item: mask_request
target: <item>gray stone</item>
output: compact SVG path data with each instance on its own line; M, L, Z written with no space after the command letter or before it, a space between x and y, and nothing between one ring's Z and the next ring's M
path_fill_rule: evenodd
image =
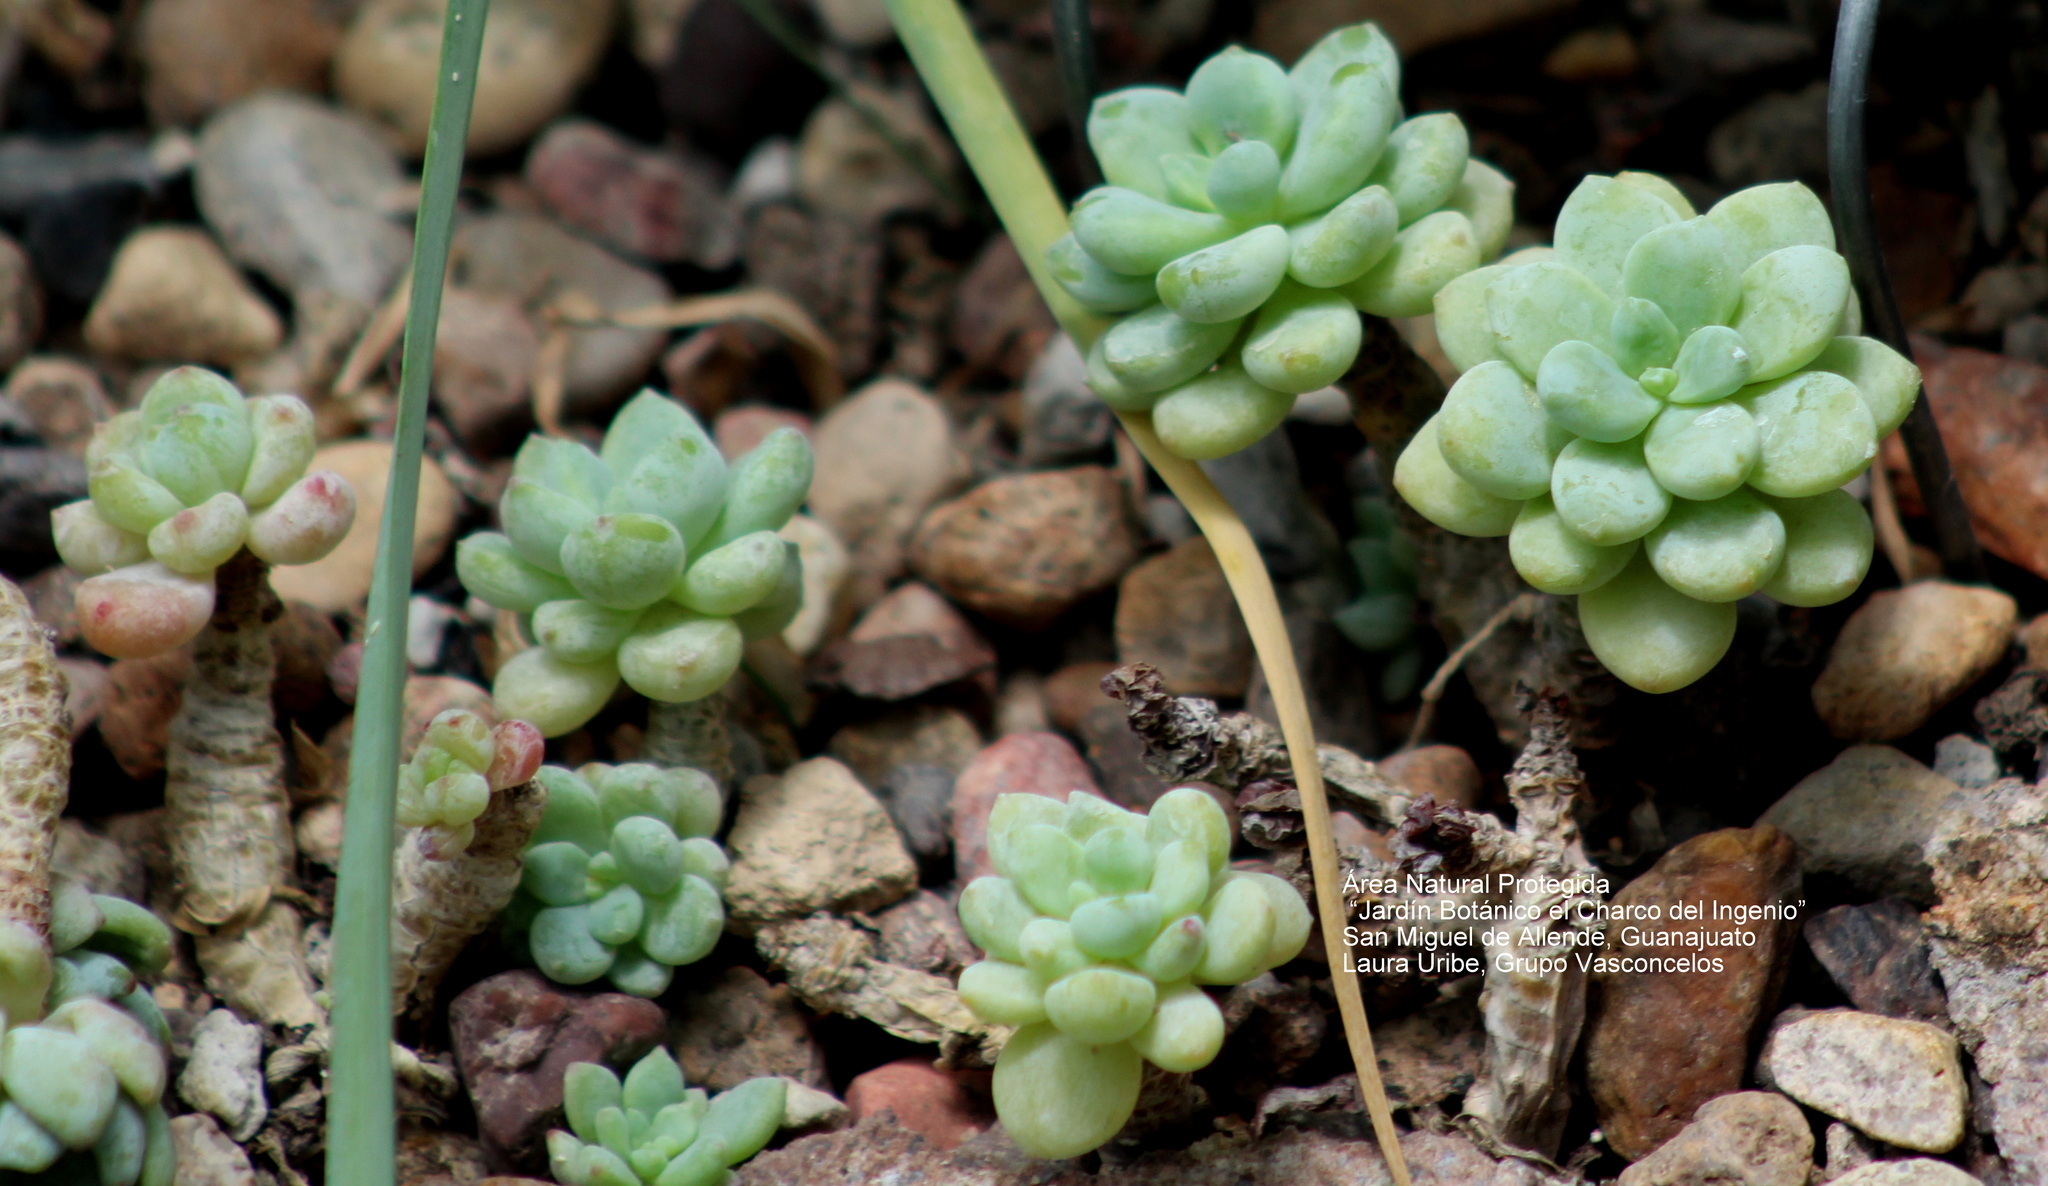
M199 209L237 263L255 269L292 294L323 292L369 307L381 302L410 257L411 237L404 223L387 211L386 203L404 180L396 154L372 124L311 97L284 92L266 92L235 102L208 122L199 138L194 180Z
M1767 93L1717 126L1707 139L1707 159L1716 178L1726 186L1738 187L1786 178L1820 178L1826 176L1825 134L1827 85L1823 79L1796 93Z
M1983 1186L1981 1180L1948 1163L1927 1158L1916 1158L1905 1160L1882 1161L1854 1170L1843 1176L1830 1180L1829 1186Z
M1023 416L1019 459L1028 467L1050 467L1092 459L1111 441L1115 416L1086 383L1086 363L1070 337L1061 332L1049 340L1026 374L1022 390Z
M1881 1149L1878 1144L1852 1127L1838 1121L1831 1121L1827 1126L1824 1139L1825 1165L1816 1174L1817 1183L1829 1183L1875 1162Z
M1874 1139L1916 1151L1939 1153L1953 1149L1962 1137L1970 1098L1955 1038L1933 1025L1849 1010L1792 1011L1780 1016L1759 1055L1757 1077L1812 1108L1847 1122Z
M910 537L928 508L972 477L968 460L955 444L950 417L935 398L908 382L885 378L856 392L821 418L812 440L817 465L809 495L811 513L835 532L852 556L854 605L864 607L877 599L904 567ZM891 459L887 466L874 463L882 455Z
M179 1095L187 1104L220 1120L228 1134L238 1141L246 1141L261 1128L267 1115L261 1066L263 1033L258 1026L243 1022L228 1009L215 1009L202 1018L193 1034L191 1054L178 1080Z
M1811 951L1851 1002L1863 1012L1939 1024L1947 1022L1947 1001L1931 964L1927 936L1917 910L1902 899L1889 898L1865 905L1842 905L1808 918L1802 931Z
M1248 448L1221 458L1198 463L1238 512L1257 544L1273 576L1283 580L1302 576L1324 565L1341 547L1333 528L1313 507L1302 488L1297 459L1285 433L1275 431Z
M2002 775L1996 752L1983 742L1964 734L1955 734L1937 742L1933 772L1951 780L1963 789L1976 790L1987 787Z
M726 844L734 862L726 891L729 926L738 933L750 934L764 922L801 917L823 910L857 911L878 909L904 897L916 886L917 867L883 806L845 764L822 756L799 763L778 776L765 775L749 780L741 791L737 817Z
M884 779L881 796L913 855L921 862L928 863L942 859L950 853L951 802L956 774L946 768L926 763L901 764Z
M1932 881L1922 851L1952 797L1963 794L1960 787L1894 748L1874 745L1852 747L1827 766L1804 778L1765 812L1759 822L1773 824L1794 838L1806 873L1838 875L1863 892L1875 895L1897 895L1922 904L1931 901Z
M786 1076L782 1076L785 1086L785 1109L782 1127L785 1131L825 1132L837 1130L852 1122L851 1113L846 1104L835 1096Z
M1803 1114L1790 1100L1773 1092L1749 1091L1719 1096L1700 1106L1691 1122L1663 1145L1622 1172L1619 1186L1805 1186L1812 1168L1813 1136Z
M204 1113L195 1113L172 1118L170 1125L176 1164L173 1186L257 1186L257 1177L244 1150L223 1131L213 1117Z

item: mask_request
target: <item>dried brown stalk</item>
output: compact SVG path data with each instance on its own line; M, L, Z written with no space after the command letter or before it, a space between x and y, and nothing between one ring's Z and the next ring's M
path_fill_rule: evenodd
M0 577L0 1011L17 1019L39 1015L52 973L48 946L50 861L57 821L67 801L71 754L63 679L48 632L36 619L25 595L12 583Z
M843 918L820 912L806 918L763 924L754 937L759 953L783 972L796 995L813 1009L862 1017L911 1042L938 1044L950 1065L991 1066L1011 1030L982 1023L961 1001L951 979L878 959L876 935Z

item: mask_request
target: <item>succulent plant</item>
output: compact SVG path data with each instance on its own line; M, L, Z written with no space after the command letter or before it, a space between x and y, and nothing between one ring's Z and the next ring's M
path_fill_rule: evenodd
M1650 174L1587 177L1567 200L1555 225L1555 248L1530 249L1448 283L1436 296L1437 335L1463 376L1397 461L1395 487L1419 513L1445 529L1472 536L1507 536L1515 568L1537 590L1578 596L1579 621L1594 652L1619 679L1652 693L1685 687L1716 665L1733 639L1737 600L1757 592L1793 606L1826 606L1859 586L1873 552L1871 521L1843 485L1864 471L1916 398L1920 373L1910 361L1875 340L1858 336L1859 309L1824 206L1798 182L1761 185L1733 193L1700 216L1672 185Z
M396 822L402 827L422 829L421 845L431 859L449 859L465 851L475 831L475 822L489 804L492 793L531 779L540 762L541 740L531 725L514 719L492 727L474 712L456 708L443 711L433 719L411 759L399 770L395 806Z
M652 700L673 703L699 700L717 691L738 667L745 641L779 632L801 607L801 572L795 547L776 534L805 499L813 467L809 444L795 429L779 428L729 468L701 425L680 403L645 390L620 409L596 453L578 442L535 435L520 450L498 511L503 531L473 534L458 546L457 571L466 588L493 606L519 614L527 637L539 644L512 657L500 670L493 692L502 716L532 721L547 736L559 736L587 722L610 699L620 680Z
M701 1088L687 1088L681 1069L666 1050L658 1047L633 1066L622 1081L609 1069L598 1063L572 1063L563 1077L565 1112L572 1131L552 1130L546 1139L551 1171L561 1186L719 1186L731 1179L730 1169L758 1153L779 1130L786 1111L786 1083L775 1076L749 1079L712 1098Z
M506 913L513 932L522 935L540 971L561 984L584 984L605 976L621 991L652 998L666 989L676 968L708 955L724 928L723 892L729 870L727 855L712 837L720 825L722 806L715 782L700 770L637 764L590 764L575 773L560 767L543 767L538 776L549 792L545 812L527 853L520 889Z
M959 996L984 1022L1019 1027L998 1058L992 1083L997 1112L1017 1145L1034 1156L1063 1159L1096 1148L1118 1132L1134 1110L1145 1060L1169 1072L1195 1071L1215 1058L1225 1035L1222 1013L1200 985L1236 985L1297 956L1308 937L1313 917L1297 892L1279 877L1230 869L1231 828L1222 808L1200 788L1168 791L1142 816L1076 790L1065 803L1035 794L1000 795L988 820L989 852L1001 875L976 878L961 894L958 912L968 936L989 957L965 969Z
M1398 55L1376 25L1358 24L1328 33L1288 71L1266 56L1236 46L1223 50L1194 71L1183 94L1155 86L1125 88L1095 100L1087 135L1108 183L1083 196L1072 211L1072 232L1048 249L1049 270L1067 291L1093 312L1125 315L1096 342L1088 357L1089 384L1114 409L1151 412L1160 440L1181 457L1214 458L1248 446L1282 422L1297 395L1334 383L1354 361L1363 339L1358 310L1394 318L1429 312L1436 289L1500 252L1512 223L1512 182L1469 155L1468 133L1455 114L1436 113L1400 120Z
M306 564L331 552L354 520L354 493L345 480L331 471L305 472L316 447L313 413L294 395L271 395L247 400L229 381L210 371L188 366L170 370L152 385L139 406L100 425L87 452L90 497L52 512L57 549L67 565L86 577L76 596L81 630L93 647L113 657L148 657L188 642L206 625L214 610L214 571L245 548L266 564Z
M1416 637L1416 557L1413 541L1400 528L1387 497L1377 492L1354 499L1356 533L1346 546L1359 582L1360 595L1334 612L1331 619L1348 641L1363 651L1385 657L1380 672L1380 695L1386 703L1398 702L1414 692L1421 678L1423 651Z
M55 955L40 1017L0 1018L0 1168L29 1180L98 1182L102 1186L170 1186L175 1167L168 1118L161 1103L168 1072L168 1028L150 993L136 978L160 971L170 956L171 936L167 927L145 908L120 898L93 894L73 882L58 880L52 888L50 942Z

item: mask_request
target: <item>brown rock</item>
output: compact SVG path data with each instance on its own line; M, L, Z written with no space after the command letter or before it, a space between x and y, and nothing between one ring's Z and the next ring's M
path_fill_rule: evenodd
M752 450L774 430L784 427L794 428L808 439L814 436L814 426L809 416L788 409L766 405L744 405L726 410L718 415L713 426L714 439L722 455L729 461L734 461Z
M190 125L237 98L265 90L293 90L317 95L325 90L328 63L341 37L341 7L318 0L148 0L137 18L136 45L145 76L143 95L153 125Z
M663 1011L651 1001L618 993L584 993L551 984L537 972L518 970L493 975L465 990L450 1005L451 1039L478 1121L480 1136L495 1165L537 1169L545 1164L543 1141L547 1128L563 1126L562 1081L570 1062L603 1062L622 1072L661 1041L664 1029Z
M844 1096L855 1122L887 1112L892 1113L899 1124L925 1137L938 1150L954 1150L967 1138L986 1129L992 1118L962 1082L959 1073L940 1070L929 1061L906 1057L855 1076Z
M977 370L992 370L1015 382L1021 380L1058 328L1010 239L1005 233L992 236L959 283L950 329L952 344Z
M520 304L508 298L450 286L444 292L434 359L434 401L464 446L481 455L491 455L531 423L530 381L540 349L540 335Z
M554 123L535 141L525 163L525 180L562 222L627 255L664 263L686 261L714 269L728 265L738 250L738 227L726 205L721 176L707 163L670 152L648 150L631 143L603 125L581 118Z
M962 498L935 508L922 522L912 543L912 566L950 598L1002 623L1028 629L1043 628L1078 601L1113 584L1136 559L1136 538L1126 515L1123 488L1112 471L1099 466L1008 476L988 482Z
M751 283L787 294L809 312L838 348L838 370L849 383L871 374L875 349L883 333L878 304L883 287L884 250L877 229L825 211L802 209L790 202L776 201L750 215L743 243L743 263ZM907 443L894 455L904 464L925 462ZM689 383L675 382L678 393L693 389Z
M893 709L875 718L842 726L828 742L827 751L847 764L868 787L880 788L894 770L908 762L938 767L958 776L982 751L982 738L972 719L958 709L942 705L920 704Z
M24 250L10 237L0 233L0 368L11 366L31 349L41 332L43 320L43 300L31 264Z
M876 955L882 961L953 978L966 966L980 957L965 933L952 902L928 890L920 889L908 898L874 915L880 934Z
M1986 674L2008 652L2017 622L2016 603L2000 590L1930 580L1876 593L1852 614L1836 640L1826 666L1812 690L1814 706L1833 734L1846 740L1881 741L1903 737L1919 728L1932 714ZM2002 496L2013 500L2022 494L2010 489Z
M97 372L81 362L58 356L38 356L25 359L9 374L3 395L27 416L44 443L82 457L96 426L111 418L114 410Z
M759 775L742 788L737 815L726 844L733 863L725 893L730 927L748 935L763 922L802 917L822 910L869 911L898 901L916 887L917 867L885 809L844 764L825 756L798 763L780 775Z
M272 568L270 576L272 588L283 599L301 601L328 613L343 613L356 606L369 592L393 447L388 441L362 440L329 445L317 451L309 468L333 470L347 480L355 491L357 511L352 527L332 552L313 564ZM448 548L461 505L461 498L436 461L422 456L414 532L413 567L415 577L433 566Z
M1101 691L1101 680L1119 665L1115 662L1099 661L1068 664L1044 679L1043 692L1047 714L1052 725L1068 733L1078 733L1082 719L1089 711L1101 705L1114 703Z
M85 322L85 338L91 349L121 358L230 365L269 353L282 341L283 326L276 312L262 300L204 231L184 226L154 226L137 231L122 244Z
M1476 764L1466 751L1453 745L1434 744L1398 752L1376 763L1379 772L1419 799L1424 794L1431 795L1439 805L1451 805L1470 810L1478 805L1482 791L1482 777Z
M797 146L797 190L809 206L834 213L861 224L877 223L890 212L939 209L944 200L926 176L844 99L832 98L818 105L807 120ZM851 85L859 100L888 126L898 142L910 144L941 176L954 173L957 158L950 141L934 124L917 98L860 81Z
M1679 1132L1707 1100L1741 1089L1751 1047L1771 1013L1797 922L1766 919L1740 925L1756 934L1755 946L1628 946L1614 933L1602 954L1621 959L1655 957L1720 961L1718 968L1633 972L1596 972L1586 1032L1586 1078L1608 1142L1625 1157L1641 1158ZM1726 931L1738 925L1711 920L1671 922L1678 904L1714 903L1736 909L1791 905L1801 889L1797 853L1791 840L1775 828L1763 825L1747 829L1724 829L1690 839L1667 852L1652 869L1614 896L1616 908L1659 907L1658 920L1641 923L1644 930Z
M1809 948L1842 992L1858 1009L1871 1013L1917 1021L1938 1022L1947 1019L1947 999L1932 967L1926 931L1914 906L1900 899L1888 898L1865 905L1841 905L1806 919L1803 932Z
M191 672L190 650L182 649L145 659L117 659L109 669L110 691L99 721L101 735L118 764L131 777L141 781L164 771L168 727L182 700L182 687Z
M1486 1037L1475 999L1441 1000L1405 1017L1380 1024L1373 1029L1374 1045L1390 1097L1401 1107L1419 1110L1467 1089L1484 1067Z
M2048 614L2042 614L2028 621L2019 631L2018 639L2024 651L2026 666L2048 670Z
M1071 743L1053 733L1020 733L1006 736L980 752L956 780L953 804L953 843L958 880L963 884L994 871L987 854L987 820L998 796L1007 793L1033 793L1064 801L1073 789L1099 793L1089 769Z
M396 1186L470 1186L485 1179L489 1169L481 1143L466 1133L407 1125L402 1128L397 1145Z
M846 638L825 647L813 671L818 678L864 697L886 700L907 699L934 688L994 669L996 653L955 608L927 585L911 581L895 589L869 609Z
M329 615L300 601L285 602L284 611L268 630L275 661L272 695L278 706L288 713L304 713L322 704L329 691L327 668L343 644L340 634Z
M175 1153L177 1186L256 1186L258 1179L244 1150L225 1133L213 1117L204 1113L193 1113L171 1119L169 1127Z
M1803 779L1761 815L1760 821L1781 828L1798 846L1804 872L1835 874L1869 895L1895 894L1920 902L1932 901L1932 884L1923 849L1954 797L1964 793L1958 785L1889 746L1854 746L1844 751L1833 762Z
M1253 655L1250 637L1208 540L1198 534L1164 553L1142 561L1125 574L1119 588L1115 628L1119 663L1149 662L1158 668L1167 690L1175 694L1237 699L1244 695L1251 673Z
M2002 355L1944 346L1930 338L1914 338L1914 355L1922 367L1926 393L1936 416L1978 538L1988 550L2042 577L2048 577L2048 460L2048 368Z
M934 503L969 479L968 461L954 443L950 418L936 399L909 383L887 378L868 385L832 409L818 424L813 440L816 468L808 499L812 514L832 528L853 556L854 605L873 603L903 569L909 541L920 519ZM890 457L890 464L877 465L876 457Z
M1076 731L1084 753L1106 797L1122 806L1136 810L1144 810L1169 788L1169 784L1144 764L1145 743L1130 729L1127 710L1120 704L1105 702L1089 709L1083 716Z
M689 1083L717 1093L758 1075L781 1075L816 1089L830 1087L823 1052L811 1035L805 1013L786 985L771 985L750 968L730 967L709 983L692 986L677 996L670 1028L673 1051Z
M1796 1104L1775 1092L1753 1091L1722 1095L1700 1105L1692 1122L1666 1143L1623 1172L1619 1186L1805 1186L1812 1168L1814 1136Z

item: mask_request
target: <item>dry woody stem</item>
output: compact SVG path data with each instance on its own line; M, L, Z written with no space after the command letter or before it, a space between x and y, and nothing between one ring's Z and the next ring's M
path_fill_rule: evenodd
M722 791L730 792L734 771L731 752L731 740L726 721L727 705L722 692L696 701L677 703L650 700L643 754L647 762L666 767L690 767L704 771L717 782Z
M429 860L420 842L422 829L411 829L399 845L394 872L392 934L393 1012L423 1018L432 1008L436 989L469 939L482 932L511 900L522 875L524 853L546 806L546 790L536 779L493 793L488 806L474 822L475 832L466 851L446 860Z
M68 722L64 708L64 683L48 633L36 619L20 588L0 577L0 1008L19 1017L37 1013L49 981L50 861L57 819L67 801L71 754Z

